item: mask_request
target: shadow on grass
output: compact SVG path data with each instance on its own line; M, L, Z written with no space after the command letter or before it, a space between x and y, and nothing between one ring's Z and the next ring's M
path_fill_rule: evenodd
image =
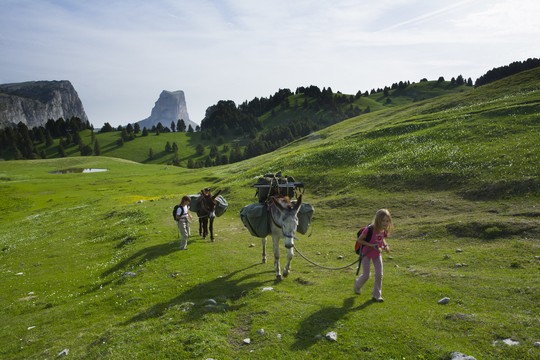
M251 290L264 285L274 280L262 281L257 281L251 280L260 274L269 272L251 273L239 277L235 277L240 273L262 264L254 264L242 269L240 269L229 274L204 283L199 283L178 296L167 301L156 304L123 323L122 325L128 325L135 322L144 321L148 319L161 317L167 309L177 307L181 310L187 311L186 315L188 320L197 320L206 313L214 311L236 311L244 305L234 305L218 304L215 306L205 307L204 302L209 299L228 300L234 301L245 295Z
M160 244L152 246L142 249L128 257L109 269L102 273L100 277L106 277L122 269L127 269L128 266L134 268L144 263L155 259L162 256L165 256L178 250L178 246L179 246L177 242L170 242L168 243Z
M291 350L305 350L313 345L319 340L318 335L324 336L327 332L335 330L333 328L338 321L346 316L349 312L362 310L376 302L371 299L356 307L353 307L355 297L345 298L342 307L326 307L314 313L301 322L297 335L297 341L291 346Z

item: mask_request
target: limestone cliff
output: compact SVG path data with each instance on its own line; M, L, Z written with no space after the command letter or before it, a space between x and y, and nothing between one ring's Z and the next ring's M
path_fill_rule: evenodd
M87 123L88 119L79 96L72 85L69 81L64 80L62 81L35 81L19 83L0 84L0 127L4 127L10 124L17 124L21 122L25 124L30 128L40 126L44 126L49 119L56 120L60 118L69 119L76 116Z
M145 127L149 129L161 122L161 124L165 127L171 128L171 123L174 122L176 126L179 119L183 119L186 125L186 130L190 124L194 130L196 128L197 124L190 120L187 109L184 92L180 90L172 92L163 90L160 95L153 108L150 117L140 121L138 123L141 129Z

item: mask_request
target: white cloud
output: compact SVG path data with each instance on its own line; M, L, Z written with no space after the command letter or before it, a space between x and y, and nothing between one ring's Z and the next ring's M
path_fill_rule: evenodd
M493 5L485 8L473 14L468 14L464 17L455 19L456 28L466 31L472 31L494 37L514 37L521 34L526 35L528 40L530 35L535 34L539 34L538 18L540 15L540 4L535 0L523 0L519 1L506 0L493 3Z

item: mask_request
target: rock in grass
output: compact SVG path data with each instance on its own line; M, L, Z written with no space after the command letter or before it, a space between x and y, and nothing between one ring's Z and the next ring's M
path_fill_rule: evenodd
M494 346L500 343L501 342L506 345L509 346L515 346L519 345L519 342L511 339L512 338L507 338L509 339L499 340L495 340L493 343Z
M468 355L463 354L459 352L453 352L451 355L451 360L475 360L477 359L473 357Z
M534 345L532 346L536 347L540 347L540 341L534 342Z
M325 338L331 341L337 341L337 333L333 331L328 333L327 333L325 337L327 337Z
M67 349L62 350L58 355L58 357L63 357L68 355L69 351L69 349L65 348Z
M125 272L123 275L124 278L129 277L133 277L137 276L137 274L133 272Z
M446 297L443 298L438 301L438 304L440 304L444 305L449 303L450 302L450 298Z
M195 303L191 302L186 302L177 306L180 311L186 312L192 309L195 305Z
M243 344L247 345L251 343L251 339L250 338L246 338L243 340Z
M518 343L520 342L516 341L513 340L509 338L507 339L502 340L502 342L509 346L516 346L520 344Z

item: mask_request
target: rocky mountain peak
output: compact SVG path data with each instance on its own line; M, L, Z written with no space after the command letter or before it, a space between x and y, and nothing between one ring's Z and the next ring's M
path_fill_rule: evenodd
M151 111L151 116L138 122L141 128L145 127L149 129L161 122L162 125L169 128L172 122L176 124L179 119L183 119L188 128L190 124L194 130L197 124L190 120L184 93L182 90L170 91L163 90Z
M85 112L81 101L77 93L71 83L66 80L59 81L33 81L18 83L0 84L0 127L17 124L21 122L25 124L30 128L40 126L44 126L48 120L69 119L73 117L77 117L83 121L88 123L88 118Z

